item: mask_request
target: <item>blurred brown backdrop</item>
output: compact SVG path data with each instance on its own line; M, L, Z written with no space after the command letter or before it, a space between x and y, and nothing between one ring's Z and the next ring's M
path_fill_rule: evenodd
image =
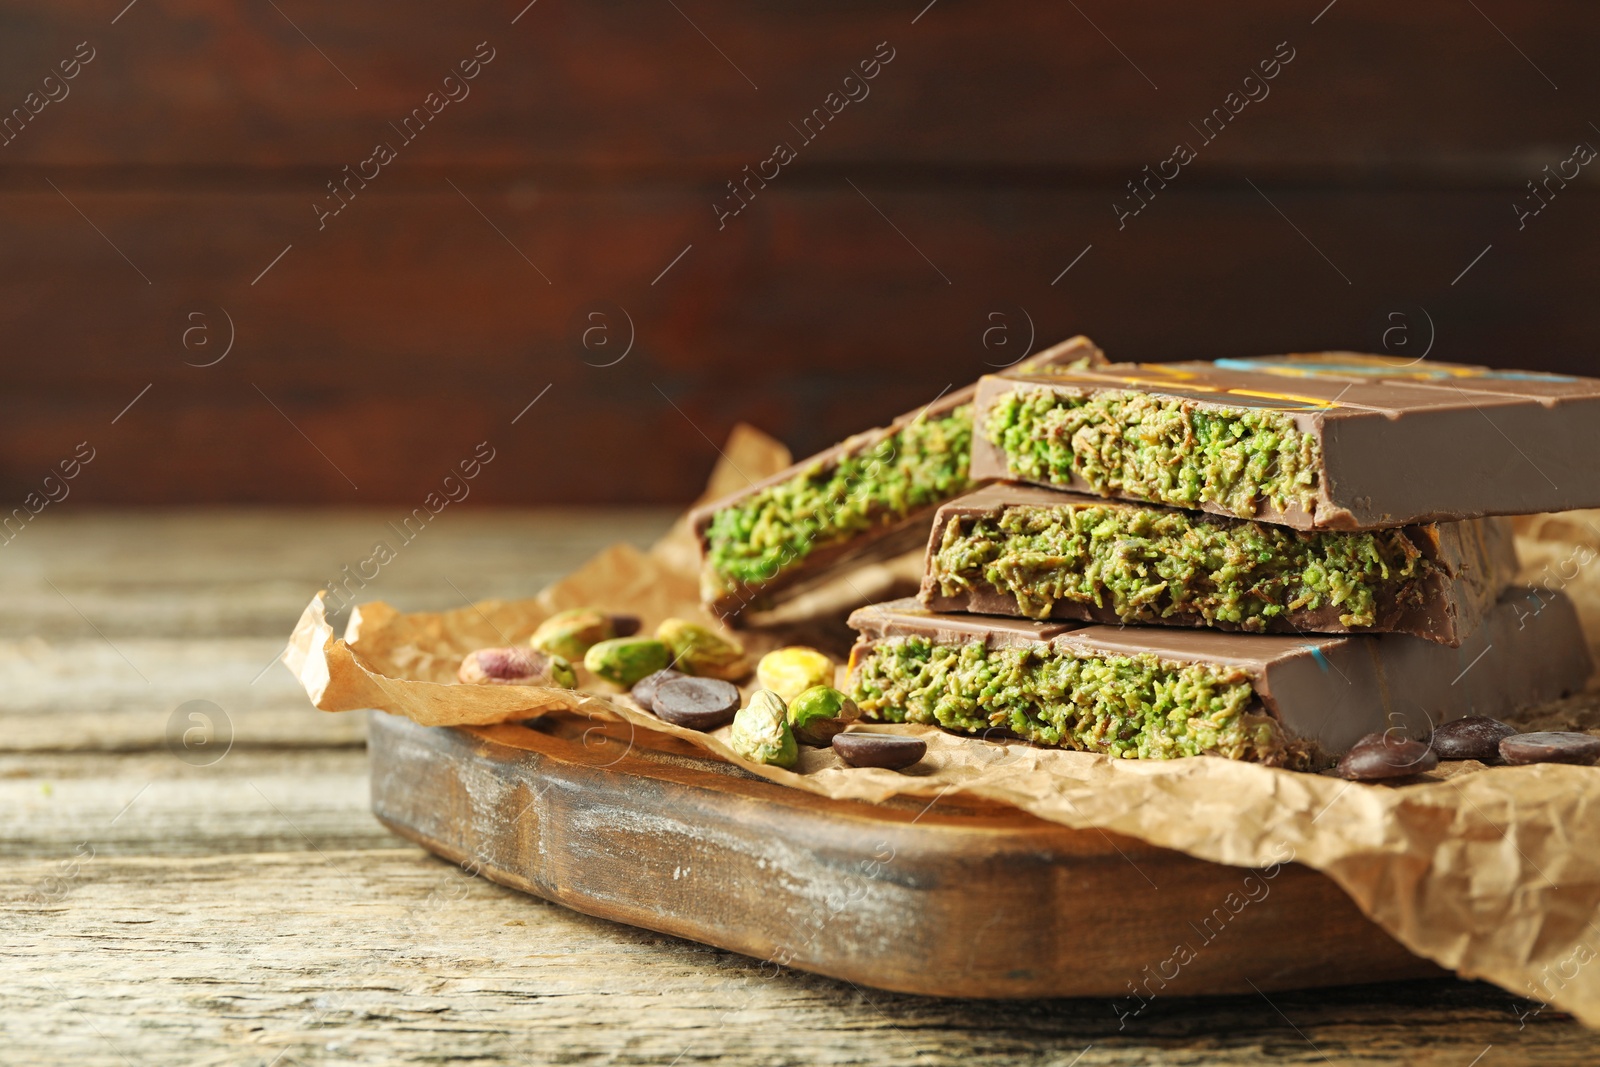
M472 484L472 502L678 502L695 495L732 423L749 420L805 451L877 422L1035 347L1081 330L1119 359L1169 359L1335 346L1596 374L1600 319L1593 265L1600 225L1593 174L1573 157L1577 144L1600 145L1595 6L1494 0L1305 3L761 2L690 0L310 4L307 0L16 0L0 12L0 108L9 119L0 151L0 510L9 511L84 440L96 457L71 484L72 500L103 503L290 502L414 506L485 439L496 456ZM796 155L719 228L716 206L783 141ZM1117 206L1183 142L1197 155L1119 226ZM395 157L342 190L346 205L328 193L386 142ZM867 82L859 64L892 53ZM1267 82L1259 65L1292 54Z

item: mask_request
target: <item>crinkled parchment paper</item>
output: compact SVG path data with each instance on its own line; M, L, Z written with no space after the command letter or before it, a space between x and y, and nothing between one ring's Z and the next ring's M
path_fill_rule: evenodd
M1039 817L1075 827L1111 830L1214 862L1245 867L1269 867L1286 853L1333 878L1369 917L1414 952L1468 977L1479 977L1572 1013L1593 1028L1600 1023L1600 839L1600 769L1549 764L1520 768L1454 764L1400 787L1376 786L1205 757L1152 763L962 738L923 727L881 727L927 738L930 753L910 774L845 767L827 749L805 749L799 773L741 762L726 745L727 728L707 735L666 725L605 684L586 679L588 692L453 684L459 662L472 649L524 641L544 617L563 608L587 605L642 615L648 627L667 616L698 618L693 540L682 521L648 553L615 545L531 601L486 602L451 612L402 614L382 602L361 605L340 641L325 620L321 594L307 607L284 656L317 708L331 712L377 708L430 725L494 724L564 710L613 717L683 738L770 780L832 797L877 801L899 793L930 796L958 790L1017 806ZM1600 511L1518 520L1527 580L1573 596L1591 636L1600 634ZM821 615L813 630L745 631L746 644L755 652L803 638L837 648L842 637L834 604L901 594L917 560L862 569L790 606L787 616ZM788 453L754 430L736 430L707 495L717 497L785 466ZM1519 716L1529 728L1600 730L1600 694L1588 693Z

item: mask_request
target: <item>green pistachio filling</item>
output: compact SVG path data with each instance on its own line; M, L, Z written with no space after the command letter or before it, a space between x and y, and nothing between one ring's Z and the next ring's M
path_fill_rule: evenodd
M768 581L819 547L898 520L920 508L948 500L966 491L971 485L968 473L972 430L972 407L963 404L942 417L917 419L884 438L825 462L818 462L792 478L715 513L707 531L709 566L727 589L736 584L753 585Z
M1308 512L1315 508L1320 451L1315 436L1297 429L1289 415L1276 411L1249 409L1227 412L1195 406L1191 401L1127 392L1108 392L1079 397L1044 389L1013 389L995 402L984 427L988 439L1005 453L1011 474L1020 479L1066 486L1076 478L1104 495L1129 496L1193 509L1209 503L1240 517L1253 517L1264 499L1281 511L1295 503Z
M1292 757L1277 721L1259 712L1247 672L1234 666L1167 662L1150 653L1126 655L1035 646L989 649L978 643L956 647L933 644L923 637L890 638L874 645L854 671L852 696L867 718L936 725L973 734L1003 728L1031 742L1128 758L1161 759L1207 754L1278 764Z
M985 585L1014 596L1023 615L1045 620L1059 602L1111 609L1124 622L1145 623L1166 620L1229 624L1245 631L1262 632L1285 613L1333 606L1342 609L1338 621L1349 628L1377 625L1379 605L1420 603L1425 580L1435 569L1403 530L1302 532L1261 523L1208 520L1196 514L1162 509L1090 505L1053 507L1015 506L993 516L954 517L947 525L929 569L945 596L955 596Z

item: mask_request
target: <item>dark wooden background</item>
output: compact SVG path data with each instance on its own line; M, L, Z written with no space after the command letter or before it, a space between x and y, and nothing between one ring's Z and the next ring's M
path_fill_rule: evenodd
M1513 204L1582 140L1600 147L1599 13L1592 4L1467 0L1114 4L956 0L743 3L687 0L318 4L289 0L12 0L0 15L0 112L8 113L85 40L96 56L0 155L0 510L8 511L83 440L97 450L71 499L98 503L281 502L414 506L485 438L498 458L472 485L472 503L683 501L694 495L733 422L747 419L805 451L892 416L1037 344L1086 331L1118 358L1161 359L1343 346L1593 373L1600 320L1594 264L1600 217L1589 169L1519 229ZM320 233L312 207L345 164L354 165L484 40L496 51L463 102L451 104ZM788 168L719 233L713 202L883 42L896 57ZM1296 58L1143 212L1119 231L1112 206L1146 164L1155 165L1285 40ZM609 315L611 347L582 346L591 312Z

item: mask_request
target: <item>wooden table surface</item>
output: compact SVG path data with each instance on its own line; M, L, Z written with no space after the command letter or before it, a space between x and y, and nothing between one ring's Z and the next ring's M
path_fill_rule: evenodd
M388 834L369 814L363 716L317 713L275 658L310 592L385 536L385 512L203 511L99 514L66 506L46 512L0 552L0 959L0 1062L24 1064L296 1064L348 1062L699 1063L1136 1064L1595 1064L1600 1040L1567 1017L1484 984L1443 980L1248 997L1156 1000L1124 1029L1107 1001L956 1002L889 994L772 967L725 952L587 917L481 880ZM471 598L528 596L613 538L648 544L670 521L664 511L449 513L389 562L366 592L407 609L444 609ZM177 743L212 720L212 750Z

